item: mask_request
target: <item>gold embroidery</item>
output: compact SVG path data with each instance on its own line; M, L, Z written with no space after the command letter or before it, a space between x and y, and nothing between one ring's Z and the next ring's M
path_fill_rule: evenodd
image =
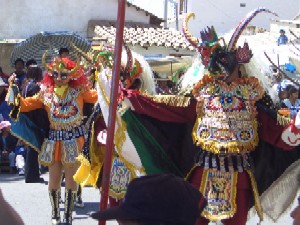
M237 188L236 186L237 182L238 172L232 172L234 173L217 171L212 169L203 171L202 179L199 191L203 194L203 196L207 199L208 203L202 212L201 215L211 221L216 221L229 218L233 216L236 212L236 198Z
M250 170L246 170L246 171L249 175L250 179L253 192L255 205L255 208L260 219L260 221L263 221L263 212L259 196L258 192L257 185L255 178L253 174Z

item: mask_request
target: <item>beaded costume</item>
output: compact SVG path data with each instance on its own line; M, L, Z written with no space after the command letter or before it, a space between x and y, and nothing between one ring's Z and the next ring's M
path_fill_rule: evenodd
M28 98L20 98L20 112L26 112L43 107L47 112L50 123L50 129L48 138L44 141L39 158L40 162L45 165L51 165L55 157L59 161L58 151L60 151L62 163L71 164L75 163L77 157L82 148L84 140L83 138L86 132L85 126L82 124L83 118L83 110L82 112L83 103L95 103L97 99L97 93L93 90L79 90L69 87L64 95L60 97L57 93L48 93L46 89L42 89L36 96Z
M211 221L222 221L224 225L233 224L246 224L251 195L253 196L256 210L261 220L263 219L263 213L259 199L259 193L253 171L254 167L251 154L255 150L261 147L259 141L266 142L274 148L293 149L280 138L284 127L276 124L276 120L269 118L262 109L258 114L257 105L264 101L266 91L256 77L247 77L241 71L252 57L252 52L246 42L242 47L236 47L237 41L242 32L256 14L263 12L273 13L265 8L258 8L249 14L236 28L228 44L223 39L218 37L213 27L207 29L200 33L202 42L190 34L187 30L187 21L183 27L185 36L200 54L202 66L191 66L191 76L200 78L192 88L192 97L176 95L164 96L153 96L131 93L127 94L125 100L129 102L127 110L122 116L126 124L129 135L134 144L147 174L162 172L170 172L179 175L185 174L190 158L187 157L194 149L186 138L184 129L189 130L188 126L177 130L181 123L193 123L194 127L189 133L196 148L196 162L186 177L199 190L209 202L202 212L197 225L207 224ZM191 14L187 16L188 20L192 15ZM152 126L154 122L157 127ZM169 127L168 131L165 127Z
M26 98L20 97L20 112L28 112L37 109L43 108L46 110L50 124L49 136L44 140L39 157L39 161L44 165L49 166L55 161L61 161L65 164L73 164L76 162L76 158L81 151L84 143L84 136L88 132L83 123L83 103L95 103L97 100L97 93L95 90L91 90L87 87L75 86L77 87L67 86L59 87L51 86L47 83L46 85L44 77L44 85L42 81L41 89L35 96ZM74 62L66 58L62 59L56 59L53 63L52 67L48 66L48 68L51 72L55 67L62 67L63 63L67 67L71 65L74 67ZM73 72L74 80L78 79L85 73L81 73L80 67L77 72ZM50 76L49 74L45 74L46 78Z

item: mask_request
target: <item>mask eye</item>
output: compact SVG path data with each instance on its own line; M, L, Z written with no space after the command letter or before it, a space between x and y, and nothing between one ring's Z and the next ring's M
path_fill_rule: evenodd
M61 79L64 80L68 78L68 74L66 73L61 73Z
M58 76L58 72L54 71L52 74L53 78L57 78Z

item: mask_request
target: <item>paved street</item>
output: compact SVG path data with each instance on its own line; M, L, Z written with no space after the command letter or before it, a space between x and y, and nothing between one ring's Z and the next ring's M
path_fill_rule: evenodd
M48 174L44 174L42 177L45 179L45 184L37 183L25 183L23 176L14 175L6 174L0 174L0 186L2 191L5 198L17 211L23 219L26 225L51 225L51 208L49 199L48 194L47 184L48 178ZM96 211L99 207L99 202L100 198L99 191L92 187L85 187L83 190L83 199L85 204L85 208L75 208L73 225L89 225L98 224L98 222L88 216L87 213L91 211ZM107 222L106 225L117 225L117 222ZM61 205L61 214L63 217L63 205ZM62 188L62 192L64 192L64 188ZM0 225L1 223L1 217L0 219Z
M0 174L0 186L5 198L17 211L23 219L26 225L51 225L51 209L47 189L48 173L42 176L45 180L45 184L36 183L30 184L26 184L24 181L24 177L16 175L4 174ZM100 198L99 191L91 187L85 187L83 190L83 199L85 203L85 208L75 208L73 225L89 225L98 224L98 222L90 218L87 214L88 212L97 210L99 206L99 202ZM292 220L287 212L277 223L270 222L266 219L261 225L275 225L273 224L284 225L292 225ZM257 216L252 216L247 224L248 225L257 225L258 220ZM117 222L107 222L106 225L117 225ZM1 217L0 219L0 225L1 223Z

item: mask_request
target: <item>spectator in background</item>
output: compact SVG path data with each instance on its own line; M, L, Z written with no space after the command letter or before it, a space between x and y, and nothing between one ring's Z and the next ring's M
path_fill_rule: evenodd
M0 69L0 78L2 78L2 80L6 83L8 83L8 80L9 76L5 73L3 71L1 66Z
M7 83L5 83L3 79L0 77L0 106L5 99L7 92L7 87L8 87Z
M156 91L159 94L169 94L170 92L169 84L168 81L170 81L166 78L157 78L156 81L157 82Z
M181 178L172 175L162 174L160 175L150 175L134 179L129 185L125 197L120 206L111 208L91 214L92 218L102 221L111 220L118 220L119 224L124 225L175 225L195 225L196 220L205 206L206 202L201 193L190 184Z
M35 59L31 58L33 59L30 59L26 62L25 67L26 65L26 70L28 70L29 66L34 65L38 65Z
M21 88L23 80L25 79L26 75L25 70L24 72L25 67L25 63L22 58L17 58L15 61L14 66L15 64L15 70L11 75L15 74L17 79L16 80L17 83L19 88Z
M28 70L29 65L30 66L33 65L37 65L37 63L35 59L31 58L32 59L27 60L25 65Z
M10 108L5 100L5 98L7 94L7 89L8 85L4 82L2 78L0 78L0 111L1 117L5 120L11 121L10 120L9 114L11 109Z
M278 46L281 45L286 45L288 41L288 39L286 35L285 36L285 32L282 28L280 31L280 36L278 38L277 42Z
M280 105L282 106L283 101L288 98L288 92L286 88L281 88L279 93L279 97Z
M36 94L40 91L40 87L38 83L42 80L43 76L42 75L42 68L38 67L36 61L32 59L26 62L27 72L26 78L24 80L22 86L22 96L26 98L26 97L30 97ZM33 183L44 182L43 178L40 177L39 165L38 160L38 152L31 147L30 145L25 148L27 149L25 165L25 183ZM27 117L32 121L39 127L49 127L49 123L46 111L43 109L38 109L33 111L26 114Z
M9 163L10 171L11 175L13 173L15 173L16 169L16 156L14 151L12 150L11 149L8 155Z
M300 100L298 94L298 89L296 87L292 86L288 88L288 98L284 99L282 103L282 108L289 108L291 112L290 116L292 117L290 118L294 118L294 117L297 113L297 112L300 108Z
M0 121L0 158L1 160L4 159L8 157L10 169L11 174L13 171L14 173L15 163L15 159L14 146L11 146L10 143L10 138L12 137L9 132L10 128L11 125L9 121ZM16 140L15 138L14 140Z

